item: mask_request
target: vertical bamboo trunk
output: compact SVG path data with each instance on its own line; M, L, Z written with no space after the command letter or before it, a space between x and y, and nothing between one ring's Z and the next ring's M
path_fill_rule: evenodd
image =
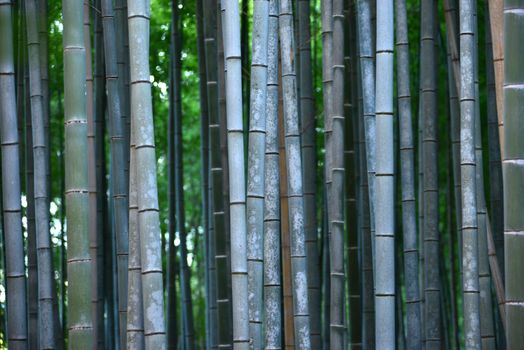
M48 189L49 198L52 198L50 178L51 171L50 166L50 130L49 126L50 108L49 81L49 67L48 60L49 56L48 51L48 0L39 0L37 3L38 25L38 35L40 47L40 65L41 79L42 97L44 126L44 130L46 149L46 178ZM56 301L54 301L54 305L56 305ZM58 328L55 328L56 333Z
M489 190L490 212L492 220L491 226L487 227L487 231L493 232L495 237L500 237L503 241L503 208L502 193L503 189L502 182L502 165L500 155L500 144L498 130L495 78L494 73L492 40L490 30L490 20L488 15L485 22L486 32L486 69L487 91L487 124L488 146L489 172ZM495 316L496 322L496 333L497 343L499 347L504 347L504 333L502 325L503 320L499 311ZM499 251L495 257L499 270L503 266L504 262L503 252ZM488 258L495 288L497 291L497 277L491 268L491 258L489 248L488 250ZM503 248L503 243L496 246ZM490 246L488 237L487 247Z
M475 168L477 211L478 262L479 282L479 309L480 325L481 345L483 349L495 349L495 335L494 330L490 271L488 258L487 239L487 213L484 189L483 161L482 140L480 108L479 79L479 72L478 63L479 59L478 50L479 33L478 28L478 17L477 4L473 2L473 28L474 40L473 63L474 84L475 92L475 120L474 124L475 142L475 158L476 164Z
M488 2L489 10L489 18L491 30L491 36L493 40L493 53L492 58L494 70L496 102L498 125L498 134L500 145L501 159L504 159L504 138L505 134L504 121L504 92L503 87L505 76L505 66L504 62L505 54L504 28L505 22L503 14L505 0L493 0ZM503 252L504 247L502 239L495 239L497 252Z
M345 204L347 235L347 271L349 278L346 279L349 299L349 344L350 348L362 347L362 299L361 286L362 278L360 268L360 257L361 251L359 241L360 218L359 207L360 198L358 191L360 179L358 164L359 160L358 129L358 67L356 39L357 34L355 4L351 2L347 7L346 32L349 38L346 42L346 50L345 65L349 72L345 76L345 82L347 89L345 95L345 166L347 170L345 193L346 195Z
M177 251L175 245L176 228L175 187L175 160L174 141L175 137L174 122L175 113L174 98L174 70L177 68L175 63L173 50L176 30L172 28L176 22L172 19L171 24L170 46L169 83L169 117L167 137L168 151L168 233L167 246L168 244L167 253L168 254L167 269L167 349L176 349L178 345L178 326L176 318L177 297L176 296L176 259ZM174 16L174 9L176 2L172 0L172 16ZM133 159L133 151L131 151L131 159ZM133 139L133 134L130 135Z
M143 298L144 322L144 337L146 349L166 349L162 272L162 263L160 245L160 230L156 172L156 166L153 121L151 98L151 87L149 77L149 28L150 2L146 0L134 0L128 2L128 19L129 31L131 102L131 117L134 124L133 128L136 136L136 166L138 217L138 228L140 235L141 277Z
M98 261L99 239L97 216L98 215L96 165L96 134L94 118L94 96L92 67L90 17L90 9L87 3L84 3L84 12L83 16L84 32L84 40L86 51L86 103L87 135L88 183L88 202L90 219L88 224L90 255L92 263L92 279L91 283L93 302L93 336L98 348L103 346L103 299L100 294L99 277L102 267Z
M421 29L420 98L420 115L422 119L422 145L423 179L422 183L423 197L423 215L424 279L424 300L425 344L429 349L440 348L441 340L440 288L439 257L438 208L437 154L437 119L435 46L434 42L436 30L435 2L431 0L422 0L421 5Z
M26 187L27 209L26 208L28 242L27 243L27 255L28 283L27 293L28 305L28 343L29 349L37 349L39 345L38 340L38 287L37 262L36 237L34 203L34 176L32 132L31 112L29 106L29 99L28 74L27 65L24 68L24 78L25 82L23 91L25 110L25 145L26 161L25 165L26 179Z
M329 348L331 339L330 333L331 291L331 285L328 281L330 272L329 249L329 237L331 230L329 223L332 211L332 206L326 198L331 198L332 176L332 160L333 156L332 141L332 129L333 87L333 71L332 67L333 59L333 13L332 9L333 5L333 0L321 0L321 25L322 47L322 80L324 127L324 147L325 151L324 168L324 182L325 192L323 196L325 197L324 204L325 211L323 218L327 220L323 225L323 239L322 280L324 283L323 323L323 342L325 348Z
M464 321L465 347L470 348L481 348L480 338L479 291L478 258L477 202L475 179L476 164L475 149L475 79L474 75L475 63L475 54L476 48L474 34L474 5L472 1L460 0L460 29L461 95L461 120L460 124L462 203L462 217L463 255L462 259L463 275Z
M367 173L369 207L364 209L369 211L369 216L372 252L372 266L374 266L375 216L374 212L375 202L375 174L376 152L375 137L376 139L375 104L375 75L373 51L374 42L373 35L373 28L371 24L371 1L367 0L357 0L357 15L360 74L361 79L362 99L362 113L365 136L365 154Z
M224 14L223 20L224 54L227 69L226 80L226 92L227 126L228 132L227 141L228 145L230 212L231 232L231 263L233 303L233 345L236 350L249 348L249 334L247 258L246 207L246 197L244 167L245 169L242 111L242 85L240 41L240 23L238 2L233 0L221 0Z
M264 207L264 177L259 175L265 172L266 105L267 91L268 41L269 7L269 0L255 0L253 5L252 59L251 64L251 78L249 132L247 193L246 209L247 213L247 249L248 271L249 321L251 346L256 349L262 348L263 344L262 326L263 308L263 272L264 244L263 229Z
M492 229L496 243L497 255L497 259L500 267L504 267L503 220L503 215L504 211L502 193L503 189L502 182L501 145L499 136L498 123L498 100L497 90L500 88L496 84L494 65L493 58L495 47L501 44L493 44L490 28L491 20L491 13L486 19L486 68L487 90L488 145L489 161L489 186Z
M357 128L359 148L359 166L360 180L358 193L360 198L359 209L360 214L359 237L361 242L361 264L362 284L361 288L362 292L362 344L364 348L373 348L375 339L374 301L373 278L372 245L372 237L370 233L369 187L368 180L367 164L363 110L363 97L362 84L357 84L358 108L359 110L358 115ZM362 73L359 59L357 74L360 82Z
M522 214L524 210L524 147L523 142L524 124L521 112L523 104L524 78L523 71L520 63L523 50L524 16L524 2L505 0L504 5L504 128L505 135L501 139L504 145L503 157L504 201L505 214L504 219L505 268L506 292L506 337L508 349L518 348L524 341L524 334L521 330L520 323L524 316L524 284L521 275L523 267L522 253L523 249L524 216Z
M410 80L409 74L410 70L407 13L406 0L395 0L395 10L397 18L396 27L397 69L397 101L399 110L400 156L402 216L404 261L404 274L406 293L406 345L408 349L418 349L422 346L421 337L421 327L419 277L419 255L417 241L414 158L414 141L412 123Z
M13 349L27 349L28 342L26 286L24 255L24 246L21 222L21 182L20 173L18 121L16 101L14 52L13 43L13 5L10 0L0 1L0 46L3 50L0 54L0 136L2 159L2 214L5 259L6 261L5 270L7 293L7 339L9 347Z
M280 349L282 342L282 312L281 261L280 200L279 196L280 176L278 145L279 126L278 121L278 34L278 0L269 0L269 9L268 38L267 50L268 54L267 61L268 66L267 71L266 126L265 151L265 170L264 175L265 179L264 208L264 316L263 320L265 332L264 337L265 349Z
M111 0L102 0L102 17L104 36L105 67L109 117L110 123L111 161L111 172L113 179L111 183L112 204L114 212L113 221L116 242L118 301L118 328L121 346L126 347L126 326L128 277L128 201L124 168L125 158L125 149L122 112L122 92L119 88L119 74L117 64L116 40L113 6Z
M219 281L224 291L223 296L228 296L224 299L224 309L227 314L226 322L223 323L226 328L223 332L227 332L227 343L232 346L233 329L232 300L233 296L232 287L231 262L231 256L230 252L231 246L230 200L229 192L230 188L229 183L229 165L227 129L226 87L226 71L224 49L224 35L221 3L213 2L212 11L216 6L217 12L217 29L215 34L217 46L217 50L216 61L218 66L217 71L218 110L220 157L223 172L222 181L222 192L224 227L223 247L216 247L222 249L223 253L221 257L223 260L223 266L226 270L224 279ZM221 253L218 250L216 257ZM222 241L218 237L217 242ZM222 282L226 280L226 285Z
M44 116L42 96L40 62L40 51L37 27L37 10L36 1L28 1L25 8L27 21L27 35L31 108L34 169L34 194L36 238L38 274L39 320L39 343L42 348L55 348L55 327L53 315L53 274L51 245L49 231L49 213L48 186L46 180L46 158L47 151L44 124Z
M176 349L178 344L178 327L176 319L176 308L177 304L176 291L176 249L175 245L176 227L175 202L175 184L174 177L175 173L174 148L174 110L173 73L174 65L171 61L169 68L169 117L167 137L168 149L168 216L167 261L167 274L166 278L167 288L167 349ZM170 48L170 57L173 57L172 48L173 50L173 35L172 33ZM132 132L131 136L132 148L134 145L134 137ZM134 157L133 152L131 149L131 161ZM129 171L134 172L133 167Z
M223 348L231 348L231 302L229 297L228 284L223 282L228 280L228 272L225 221L225 210L223 197L224 165L221 158L220 145L220 128L218 94L219 96L217 53L217 7L214 1L206 0L203 7L203 14L206 74L209 120L210 168L210 179L212 190L210 198L210 206L212 213L210 220L214 228L215 241L214 252L210 249L209 253L215 261L216 273L215 280L210 275L210 291L214 288L217 307L217 345Z
M129 201L129 253L128 276L128 307L126 328L128 349L137 350L141 350L145 348L144 339L144 316L142 306L143 302L141 272L140 237L138 218L137 186L136 147L136 140L134 124L134 120L131 120L130 149L130 160ZM172 295L168 289L168 304ZM170 244L170 250L174 250L174 243L172 247Z
M297 2L298 12L298 49L300 65L299 69L300 99L302 155L303 159L304 209L305 219L304 226L306 237L306 252L308 259L308 293L311 319L310 320L311 344L312 348L320 348L320 305L321 300L320 296L319 261L317 229L316 186L316 171L311 170L316 168L316 126L313 89L313 75L311 61L311 43L310 12L311 0L301 0Z
M175 201L177 224L176 228L179 233L180 241L180 278L181 288L184 340L187 349L194 349L195 336L193 322L193 313L191 292L190 285L190 273L187 261L187 249L185 223L184 192L183 186L184 182L183 172L182 123L182 104L181 83L182 67L181 63L182 45L182 27L179 15L179 6L173 6L173 22L172 30L174 31L173 52L174 67L173 72L173 103L172 112L174 112L174 135L175 197Z
M304 226L304 212L302 174L302 163L300 145L300 137L296 77L293 55L295 49L293 23L293 15L291 1L284 0L280 1L279 22L282 74L284 125L289 203L291 274L293 290L293 298L295 345L298 349L311 349L310 341L309 310L307 288L307 265Z
M376 343L377 348L386 348L395 344L395 253L394 234L395 230L394 199L395 184L394 179L393 105L393 50L394 35L393 0L380 0L377 4L376 76L377 81L381 83L376 84L376 179L376 218L375 227L376 231L375 242L375 293L376 317L375 321Z
M332 349L345 349L346 347L345 297L344 245L344 179L345 175L344 164L344 78L345 71L344 62L344 6L342 0L333 0L332 7L333 39L332 67L333 75L333 96L330 119L331 125L331 150L332 154L331 161L331 184L331 194L328 200L331 206L330 229L330 283L331 287L330 320L330 344Z
M200 149L201 160L202 166L201 170L202 186L201 190L202 194L202 202L204 237L205 269L206 303L207 316L206 327L206 343L206 348L215 348L218 346L217 333L217 327L218 323L217 314L216 287L215 281L216 276L214 226L212 221L210 197L212 190L210 180L211 176L210 169L210 151L209 118L207 88L206 63L203 22L203 0L196 1L197 41L198 62L199 70L199 81L200 109L201 123L200 127L202 138Z
M289 224L288 186L285 143L284 139L285 135L283 126L284 122L283 107L282 84L282 77L280 73L281 67L279 63L278 98L278 122L277 129L279 140L279 167L280 173L279 177L280 185L280 200L281 204L280 219L281 224L280 228L281 232L282 285L282 305L283 327L284 337L283 341L285 349L295 349L293 317L293 295L291 281L290 233Z

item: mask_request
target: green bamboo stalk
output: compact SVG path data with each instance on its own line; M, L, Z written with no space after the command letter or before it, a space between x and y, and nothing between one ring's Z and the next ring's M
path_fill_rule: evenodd
M167 345L168 349L176 349L178 345L178 328L176 318L176 307L177 303L176 292L176 249L174 244L176 233L175 182L175 163L174 140L175 136L174 123L174 80L173 78L175 66L174 60L171 60L169 67L169 118L167 135L168 139L168 223L168 230L169 233L167 241L168 246L167 277L166 276L167 284ZM174 30L171 30L170 45L170 57L173 57L174 34ZM172 21L173 25L176 22ZM131 135L132 139L135 136Z
M393 1L389 0L380 0L377 4L377 11L376 70L376 102L376 190L375 253L375 310L376 316L375 321L376 343L377 348L385 349L395 343L396 334L395 329L395 251L394 237L395 229L395 199L393 123L393 60L394 38Z
M141 350L145 348L144 337L144 322L142 286L141 274L142 270L141 263L140 246L140 235L138 221L137 173L136 156L136 142L135 129L134 125L135 121L132 118L131 123L130 146L130 160L129 201L129 239L128 294L128 307L126 331L127 335L127 345L128 349ZM172 296L172 292L168 291L168 298ZM174 249L174 243L170 248Z
M121 346L126 348L126 341L127 307L128 273L128 202L124 166L126 162L125 153L125 140L123 128L124 120L122 116L122 99L123 91L119 86L119 82L124 78L120 78L117 63L117 42L112 0L102 0L102 17L104 44L106 84L108 104L108 110L110 125L111 165L111 172L113 180L110 184L111 202L114 210L113 223L116 246L116 252L118 300L118 332Z
M463 242L462 251L464 314L464 324L465 344L466 348L480 348L481 344L480 333L479 294L478 255L478 246L477 189L475 183L476 169L475 144L475 102L476 98L475 91L475 56L476 47L474 35L474 5L472 1L461 0L459 8L460 28L460 54L461 70L460 99L461 112L460 133L462 200L462 230Z
M93 117L94 129L95 162L96 208L96 229L98 245L97 254L97 283L99 303L102 314L102 320L98 324L98 347L105 347L106 343L106 334L104 314L105 310L105 294L106 296L105 282L103 277L105 268L103 239L104 231L104 217L107 213L104 211L105 199L104 172L105 156L104 147L105 139L104 135L105 105L105 83L104 56L102 30L102 23L100 13L93 9L92 11L94 33L93 38L94 42L93 44L95 53L94 62L95 65L93 78L94 100L94 113ZM96 9L100 8L100 0L95 3Z
M31 107L34 167L34 195L38 275L39 317L39 343L42 348L53 348L57 345L55 341L55 327L53 313L53 274L51 245L49 231L49 211L48 186L46 180L46 164L47 156L42 95L40 63L40 51L37 27L37 10L36 1L26 1L27 32L29 65L30 93Z
M221 160L219 107L218 98L219 93L218 80L217 41L217 7L215 1L206 0L203 7L205 55L207 89L209 120L209 134L211 175L210 179L212 190L211 199L212 215L210 221L214 226L215 241L214 254L210 248L209 252L216 265L216 274L215 279L210 278L210 292L214 287L217 307L217 344L223 348L231 348L231 303L228 292L228 284L223 282L228 280L227 252L225 223L226 217L223 197L224 165Z
M503 16L504 0L491 0L493 1L488 1L491 35L493 39L493 51L492 60L494 68L496 102L498 125L498 135L500 142L501 159L504 159L504 138L505 134L504 121L504 93L503 88L505 69L504 61L505 57L504 32L504 25L505 21ZM496 231L495 233L495 240L497 251L497 255L503 255L504 249L503 238L502 231L498 236ZM498 257L501 262L503 257Z
M193 314L192 299L190 285L190 272L187 264L187 251L185 223L184 194L183 184L184 184L183 170L182 125L182 95L181 88L182 64L181 60L183 27L180 20L179 13L179 8L174 1L172 9L173 13L172 22L172 27L174 39L173 44L173 63L174 67L173 72L173 108L171 109L174 114L174 161L175 171L174 175L175 183L175 203L177 223L176 228L179 234L180 242L179 248L180 250L180 276L184 338L184 342L186 349L193 349L195 345L195 337L193 321Z
M374 348L375 340L374 297L373 284L372 237L370 233L369 187L368 182L367 162L363 110L363 101L362 84L357 84L358 110L357 131L359 147L359 187L358 194L360 199L358 209L360 214L359 231L359 238L362 243L361 252L362 295L362 344L364 348ZM362 74L359 58L357 72L358 80L360 83Z
M436 25L435 4L434 0L422 0L421 5L421 25L420 106L422 149L421 147L423 174L422 186L423 196L423 219L424 279L424 308L425 344L429 349L440 348L441 338L441 310L439 260L438 203L437 156L437 120L435 44Z
M240 23L238 2L234 0L222 0L224 52L227 70L226 77L226 90L227 126L228 132L227 141L228 145L230 212L231 232L231 263L233 303L233 340L235 349L247 349L249 345L249 333L247 259L246 214L246 197L244 167L245 169L242 111L242 85L240 39Z
M420 293L419 286L419 255L417 243L416 209L415 194L414 143L413 137L410 80L409 74L410 70L407 11L405 0L395 0L395 10L397 18L396 25L397 71L397 101L399 110L400 156L402 216L404 261L404 274L406 293L406 345L408 349L418 349L422 346L421 337Z
M102 269L98 260L99 242L99 238L97 218L98 212L96 166L96 134L94 119L94 93L93 86L94 84L92 70L90 16L90 9L87 3L84 3L83 23L84 31L84 41L86 49L86 95L87 143L88 173L88 191L89 213L90 219L88 224L88 228L90 244L90 253L92 264L92 279L91 283L93 299L93 336L98 347L103 347L103 299L101 296L99 283L100 281L99 276Z
M316 165L316 126L313 87L313 75L311 61L311 45L310 12L311 0L299 0L297 4L298 10L297 14L298 24L298 50L300 63L299 68L299 90L301 118L301 135L303 164L304 204L305 221L304 226L306 237L306 252L308 259L308 294L310 306L310 321L311 343L312 348L319 348L321 343L320 324L321 319L320 314L320 279L317 228L316 183L316 171L311 171L311 167Z
M204 238L205 273L206 307L206 344L207 348L215 348L218 346L217 333L217 324L218 326L217 312L216 291L215 284L216 276L214 227L212 222L210 197L212 190L210 167L210 147L209 118L207 88L206 63L203 22L203 0L198 0L196 4L197 36L197 44L199 79L200 111L200 130L202 135L200 148L201 162L201 184Z
M249 314L249 319L251 346L258 349L263 346L262 324L263 308L263 287L264 243L263 231L264 215L264 177L259 175L265 173L266 106L267 90L268 42L269 7L269 0L255 0L253 4L253 19L251 77L249 132L247 187L247 200L246 204L247 216L247 243Z
M368 207L364 209L369 211L369 215L372 255L372 263L374 268L375 217L374 213L375 201L375 179L376 147L375 143L376 133L375 110L375 82L374 53L373 49L374 45L374 28L371 23L371 11L372 1L368 0L357 0L358 51L359 58L362 100L362 110L363 124L365 135L365 154L367 173L368 193Z
M345 76L345 83L347 87L344 104L345 114L345 166L347 173L345 180L345 208L347 236L347 271L349 278L346 279L347 283L349 302L349 347L362 347L362 325L361 316L362 312L361 301L361 272L359 266L360 251L359 240L359 204L360 198L358 192L360 178L358 172L359 153L358 146L358 98L357 88L358 80L357 73L358 65L356 41L357 30L356 25L356 3L350 3L345 9L347 21L345 26L348 39L345 46L345 66L348 72Z
M331 169L327 170L331 172L331 193L329 200L331 212L329 241L330 253L330 291L331 295L330 312L330 344L332 349L346 349L345 292L344 249L344 181L345 176L344 161L344 76L345 72L344 59L344 28L345 24L343 0L333 0L332 5L333 41L332 61L333 91L331 114L331 136L332 140L331 149L332 154L331 161Z
M4 244L7 303L7 336L8 346L13 349L27 349L28 340L25 267L24 258L24 246L21 222L21 187L19 151L18 119L16 101L14 52L13 45L13 3L9 0L2 0L0 4L0 46L2 50L0 54L0 137L2 157L2 216Z
M281 305L282 301L281 272L280 215L280 200L279 196L280 176L278 141L278 87L279 83L278 74L278 0L269 0L268 54L266 114L265 164L264 223L264 309L265 349L280 349L282 342L282 312Z
M489 163L490 203L492 227L496 242L498 265L504 267L503 220L504 207L503 204L503 196L501 152L501 144L499 136L499 126L498 121L500 109L498 108L499 100L503 98L496 92L503 87L496 84L495 73L495 65L502 66L502 65L493 61L496 46L502 45L499 43L493 44L491 32L491 17L493 16L490 11L485 21L486 27L485 33L486 39L486 63L487 97L488 141ZM490 7L499 0L489 2Z
M293 52L295 52L293 14L291 1L280 0L279 24L281 59L281 68L283 99L284 123L286 158L289 202L291 269L291 274L293 290L293 300L295 347L299 349L311 349L310 337L309 306L307 290L307 264L304 225L304 210L302 176L302 163L300 145L300 136L296 77Z
M524 282L520 276L523 268L522 252L523 248L524 217L522 214L524 210L524 150L523 141L524 125L521 112L523 104L523 90L524 77L521 65L523 48L524 18L524 2L516 0L504 0L504 123L503 152L504 202L504 227L506 302L506 337L508 349L518 348L524 341L524 334L521 330L520 324L524 316Z
M136 140L136 162L138 221L140 236L141 275L143 299L144 321L144 336L146 349L166 349L166 343L164 317L164 311L160 230L156 172L156 165L150 79L149 70L149 30L150 2L146 0L133 0L128 3L129 44L130 54L131 114Z

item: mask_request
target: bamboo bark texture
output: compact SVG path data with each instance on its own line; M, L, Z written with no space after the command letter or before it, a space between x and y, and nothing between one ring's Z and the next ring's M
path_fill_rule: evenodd
M406 4L405 0L395 0L396 26L397 70L397 99L399 115L399 131L401 191L404 259L404 275L406 290L406 348L414 350L422 347L421 332L420 298L419 281L419 255L417 241L417 234L415 188L414 145L409 72L410 68L408 33L408 24Z
M424 307L425 343L428 349L440 348L442 334L441 327L441 300L439 262L438 201L437 156L437 113L436 84L435 39L436 31L435 0L421 0L421 7L421 31L420 109L422 146L421 150L423 173L422 187L423 195L423 224L424 272Z
M295 48L292 3L288 0L280 0L279 23L282 75L282 84L285 140L289 204L290 240L291 264L291 275L293 290L294 327L295 339L295 348L300 349L310 349L311 345L310 340L309 305L307 290L307 268L304 225L304 209L302 175L302 163L300 145L300 136L297 91L294 57Z
M278 0L269 0L269 9L268 37L267 78L266 119L265 156L264 217L264 320L265 335L264 340L266 349L277 349L281 347L282 341L282 311L281 307L282 293L281 281L280 206L279 190L280 186L279 178L280 174L278 144L278 79Z
M343 11L345 7L342 0L333 0L332 5L333 40L332 64L333 90L333 96L330 119L331 133L331 168L327 170L331 172L331 188L329 228L330 268L330 301L330 344L332 349L346 349L345 334L346 330L345 311L345 286L344 253L344 180L345 175L344 162L344 81L345 68L344 63L344 30L345 20Z
M231 348L231 301L229 297L228 284L223 282L228 280L228 256L226 243L227 235L225 221L226 220L223 196L224 166L221 159L220 136L219 103L218 99L219 89L218 82L217 45L218 41L217 34L221 36L218 32L217 16L218 12L215 1L205 0L203 8L204 22L204 46L205 55L209 120L210 164L210 179L212 190L210 198L210 207L212 208L211 219L214 228L215 242L214 258L216 267L216 273L215 280L211 280L210 284L215 284L217 309L217 341L219 346L225 348Z
M253 4L253 19L251 76L249 139L248 162L247 197L247 241L249 312L251 346L256 349L262 347L263 341L262 328L263 306L263 286L264 244L263 229L264 207L264 177L259 175L265 172L266 107L267 91L268 47L269 0L255 0Z
M248 284L247 245L246 198L245 178L244 171L245 167L242 112L242 84L240 42L240 18L238 2L234 0L222 0L223 16L223 29L225 66L227 70L225 81L226 85L227 141L228 146L230 213L232 294L233 322L233 346L235 350L249 349Z
M24 256L24 245L22 231L20 159L20 152L17 109L15 90L15 72L13 38L13 3L9 0L0 1L0 45L1 49L0 54L0 137L2 157L2 214L5 260L5 270L7 291L7 339L9 348L15 349L27 349L28 339L26 284Z
M475 67L474 56L476 48L474 33L474 3L469 0L460 0L460 50L461 72L460 92L461 120L460 124L461 170L462 206L462 257L463 279L464 311L464 322L465 344L466 348L480 348L481 344L480 340L479 289L478 262L478 234L476 180L475 133L475 84L474 71Z
M380 349L385 349L395 344L396 335L395 326L395 246L394 238L395 228L395 197L393 123L393 65L394 33L393 0L378 0L377 7L376 76L377 81L376 88L376 204L375 227L376 231L375 242L375 314L376 347Z
M317 230L316 179L316 171L312 171L312 167L316 167L317 162L316 151L316 122L314 105L313 80L313 67L311 63L311 52L312 40L310 24L311 4L310 0L301 0L297 2L298 12L298 34L299 70L301 125L301 132L303 167L304 205L304 211L305 219L304 226L306 237L306 251L308 259L308 292L311 317L310 321L311 343L312 348L319 348L321 343L320 332L320 308L321 304L319 259Z
M146 0L130 0L128 5L129 46L130 52L131 116L134 123L135 136L138 218L138 227L140 234L141 278L142 284L144 319L144 337L146 349L166 349L166 343L164 317L164 311L160 230L156 172L156 164L150 79L149 72L149 30L150 2Z
M87 140L86 99L86 87L85 83L86 69L86 54L83 35L83 1L63 1L64 31L64 63L65 151L66 181L65 185L68 226L68 248L67 252L68 268L68 312L69 348L91 348L94 344L91 306L92 290L84 287L85 280L90 281L92 272L91 259L89 254L88 215L89 210L88 201Z
M115 236L116 250L118 305L118 328L121 346L126 348L127 302L128 278L128 242L129 238L128 229L128 202L126 184L126 175L124 171L125 155L125 143L124 139L121 95L123 90L119 87L119 80L124 79L119 74L117 63L117 40L112 0L102 0L102 18L104 45L106 84L110 127L111 159L111 172L113 181L110 182L111 188L110 192L112 196L111 201L114 212L113 219L113 224Z
M524 265L523 257L524 243L524 192L524 134L524 120L522 116L524 85L524 71L521 63L524 50L524 2L519 0L504 0L504 127L505 135L501 140L504 146L503 159L504 199L504 228L505 262L506 300L506 340L508 349L518 348L524 341L524 334L520 326L524 317L524 281L521 276Z

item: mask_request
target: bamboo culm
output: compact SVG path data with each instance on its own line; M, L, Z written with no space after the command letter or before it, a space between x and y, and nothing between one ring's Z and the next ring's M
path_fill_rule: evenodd
M345 282L344 259L344 181L345 174L344 163L344 82L345 67L344 62L344 31L345 21L343 12L344 8L343 1L339 0L332 1L333 42L332 61L333 93L330 119L331 133L331 164L330 173L331 181L330 210L331 214L329 220L330 277L330 291L331 295L330 312L330 344L332 349L345 349L345 334L346 328L345 313Z
M311 348L310 337L309 306L307 290L307 266L304 225L304 209L302 175L302 163L300 145L300 136L297 91L295 67L293 58L295 50L292 5L290 0L280 0L279 23L280 43L281 55L283 104L287 175L289 202L290 241L291 263L291 275L293 290L294 327L295 339L295 346L298 350Z
M110 182L111 186L110 192L112 196L111 200L114 212L113 219L113 226L115 231L118 299L118 318L120 342L122 347L126 347L127 303L128 279L128 214L128 199L124 169L125 157L125 148L123 130L122 105L122 91L119 87L119 80L123 79L119 74L117 63L117 42L112 0L102 0L102 18L104 45L106 84L110 127L111 159L111 173L114 180Z
M521 63L523 50L524 16L524 4L520 1L504 0L504 113L503 117L505 135L501 139L504 145L503 149L504 207L504 231L506 298L506 340L508 349L518 348L524 341L524 333L521 329L520 322L524 316L524 280L520 277L524 267L522 256L524 238L524 218L522 214L524 210L524 148L522 135L524 134L524 124L522 116L524 85L524 77Z
M232 301L233 315L233 346L235 350L249 349L249 328L247 245L246 199L245 178L244 171L245 167L242 112L242 95L240 37L240 23L238 2L234 0L222 0L224 52L225 64L227 71L225 80L226 84L227 140L228 147L230 212L231 246Z
M141 279L142 284L144 319L144 339L146 349L166 349L166 343L165 331L160 230L158 199L156 175L156 163L151 95L151 88L149 66L149 30L150 2L146 0L133 0L128 2L129 47L130 53L131 117L134 123L136 158L137 198L138 210L138 229L140 233Z
M264 341L266 349L276 349L281 347L282 341L282 318L281 299L282 295L281 280L280 208L279 191L280 184L279 179L280 175L278 145L278 35L278 0L269 0L269 8L267 73L266 125L265 152L265 167L264 218L264 322L265 336Z
M395 201L393 119L393 60L394 38L393 0L379 0L377 8L376 75L376 80L381 83L376 84L376 182L375 228L376 230L375 243L375 320L376 348L383 349L394 344L396 339L395 324L395 247L394 239L395 225Z
M207 89L209 120L210 166L210 179L212 190L210 198L211 217L209 223L213 225L214 238L210 236L210 240L214 239L214 252L210 248L209 253L215 261L216 274L214 281L210 275L210 291L214 288L217 307L217 344L221 347L231 347L231 305L227 283L223 283L228 280L228 267L226 237L225 212L223 196L224 166L222 162L220 149L220 128L218 94L219 94L218 81L217 46L217 19L217 7L215 1L206 0L203 6L205 55ZM213 242L209 242L211 247Z
M10 0L0 1L0 45L3 49L0 55L0 137L2 157L2 215L5 259L6 263L5 269L7 293L7 339L9 347L13 349L27 349L28 337L26 285L24 254L24 246L21 222L22 217L21 205L20 147L19 142L17 108L15 92L15 70L12 26L13 28L13 5Z
M309 170L311 166L316 165L316 125L314 105L313 78L311 57L310 1L301 0L297 2L298 12L298 48L300 65L299 66L299 90L301 118L301 139L303 163L304 209L305 220L304 225L306 240L306 250L308 265L308 292L310 307L310 321L311 343L312 349L321 347L320 320L321 295L320 290L320 273L317 230L316 179L316 172Z
M49 226L49 187L46 180L47 158L44 112L40 64L40 50L37 26L37 5L35 0L25 2L25 9L27 21L27 34L30 93L34 171L34 199L37 259L39 314L38 318L39 336L39 343L42 348L54 348L58 345L56 341L55 322L53 308L53 274L51 244ZM82 17L78 22L82 30ZM85 83L85 74L81 79ZM74 225L69 230L74 231Z
M409 73L409 51L406 0L395 0L396 23L397 74L397 90L399 114L401 191L404 258L404 274L406 290L406 335L406 345L408 349L419 349L422 345L421 339L419 273L419 255L417 243L416 209L415 196L414 141L412 123L411 96Z
M460 101L461 112L460 130L462 209L462 256L464 315L464 324L465 344L466 348L480 348L481 344L480 335L478 255L478 241L476 179L475 134L475 82L474 71L475 67L474 56L476 48L474 31L474 3L469 0L460 0L460 60L461 64Z
M423 221L421 226L423 239L424 259L423 271L424 301L424 325L425 329L424 336L426 346L431 349L440 347L442 334L441 325L440 266L438 219L437 141L437 113L435 61L435 41L436 29L435 2L431 0L421 0L421 23L426 24L421 26L420 103L419 124L421 128L420 134L422 146L420 154L422 163L420 167L423 171L422 182L422 209Z
M265 172L266 107L267 87L269 4L268 0L256 0L253 4L253 19L251 75L250 110L247 186L247 201L246 205L247 217L247 250L248 274L249 321L251 344L254 348L261 348L263 344L262 327L263 305L263 262L264 244L263 229L264 207L264 177L259 175Z

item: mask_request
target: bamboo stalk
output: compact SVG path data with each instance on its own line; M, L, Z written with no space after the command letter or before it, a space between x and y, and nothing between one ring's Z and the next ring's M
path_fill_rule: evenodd
M464 322L465 346L469 348L480 348L481 344L480 333L479 294L478 255L478 237L477 198L475 182L476 161L475 152L475 79L474 75L475 63L474 57L476 48L474 36L474 5L472 1L460 0L460 28L461 92L460 94L461 120L460 125L462 201L462 228L463 242L462 251L464 310Z
M266 126L265 151L265 176L264 209L264 307L265 349L280 349L282 342L282 313L281 256L280 197L280 175L278 141L279 132L278 117L279 74L278 67L278 0L269 0L269 8L267 73Z
M233 339L235 349L247 349L249 345L248 285L247 268L246 196L244 167L245 169L242 112L242 81L240 39L240 23L238 2L233 0L222 0L224 50L225 64L227 68L226 81L227 139L228 146L230 211L231 245L231 271L232 277Z
M505 292L506 308L506 337L508 349L518 348L524 341L524 334L520 328L520 320L524 319L524 284L520 275L524 266L522 258L524 223L523 217L524 207L524 149L522 141L522 136L524 132L524 125L521 113L523 103L524 77L521 70L524 26L524 5L520 2L514 2L505 0L504 5L504 84L503 92L504 100L503 118L504 122L504 136L499 131L499 137L504 146L502 151L504 186L504 220L505 274L506 288ZM495 74L497 82L497 68ZM492 16L492 26L494 21ZM494 52L494 57L498 57Z
M15 71L13 41L13 4L8 0L0 1L0 46L2 50L0 57L0 107L0 137L2 157L2 205L3 241L5 258L6 262L5 266L7 301L7 339L9 347L13 349L26 349L28 341L26 286L24 255L24 246L21 222L22 217L21 208L21 186L19 148L18 121L15 88Z
M166 345L164 318L164 311L159 214L156 174L156 164L152 109L151 100L151 84L149 78L149 28L150 2L146 0L134 0L128 2L128 19L129 31L131 102L131 117L134 123L134 130L136 138L136 154L138 221L140 236L141 275L143 299L144 321L144 337L146 349L164 349Z

